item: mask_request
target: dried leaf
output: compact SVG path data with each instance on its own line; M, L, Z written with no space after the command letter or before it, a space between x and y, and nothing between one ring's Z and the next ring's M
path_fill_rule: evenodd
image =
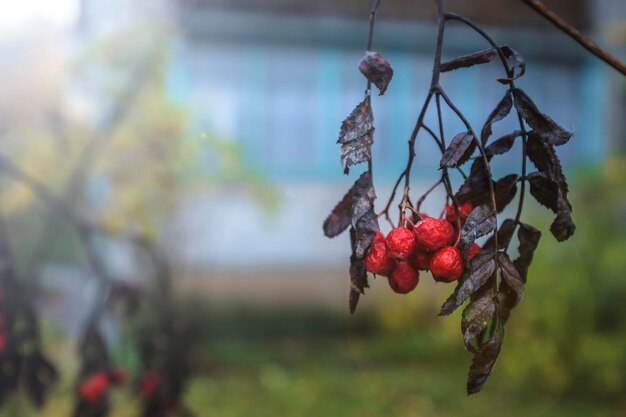
M517 51L507 46L500 47L500 49L505 57L512 65L512 69L513 73L511 78L503 78L497 80L503 84L509 84L524 75L526 70L526 66L525 61L521 54Z
M489 341L485 343L474 357L468 374L467 391L469 395L479 392L483 387L493 368L499 355L502 346L504 335L504 329L503 325L499 320L495 320L495 327L492 335Z
M471 344L472 340L479 336L485 330L495 313L496 307L496 294L494 286L487 286L483 290L479 291L472 296L472 300L464 310L462 316L461 328L466 349L475 354L478 350Z
M467 218L461 232L458 246L461 251L465 250L477 239L493 231L496 227L496 216L492 208L487 205L481 205L474 208Z
M558 214L558 208L557 204L559 191L558 186L555 182L544 173L540 172L534 172L527 175L530 186L530 193L538 202Z
M471 295L477 291L491 278L495 278L494 274L496 266L495 253L491 251L486 251L482 250L471 262L470 267L461 278L454 292L446 301L442 306L439 315L448 315L453 312L468 299Z
M384 94L393 76L393 69L385 58L377 52L371 51L367 51L365 55L360 62L359 69L368 80L376 85L379 90L380 95Z
M503 211L510 203L514 198L517 192L517 184L519 177L517 174L511 174L504 177L497 181L494 185L494 191L496 202L497 212L499 213Z
M558 199L558 211L557 216L551 225L550 230L556 239L560 242L567 240L575 233L576 227L571 217L571 210L569 207L569 203L561 198Z
M517 110L528 124L533 128L535 133L542 138L549 144L558 146L567 143L573 134L565 130L550 118L546 115L540 112L534 102L520 89L514 89L513 92L515 106Z
M369 96L362 101L342 123L338 143L341 144L341 160L344 173L348 175L350 166L371 160L371 146L373 142L373 135L374 131L372 110L371 109Z
M354 187L354 185L344 196L342 200L338 203L323 223L323 228L325 236L331 238L336 237L344 231L351 225L352 213L352 206Z
M476 143L473 135L469 132L464 132L455 136L448 147L443 154L440 163L440 168L446 168L457 167L467 162L476 149Z
M472 165L469 176L468 177L456 193L455 197L458 203L471 202L473 206L477 206L486 200L486 196L488 197L490 191L489 184L489 177L485 168L482 158L477 158Z
M496 122L501 120L507 116L510 112L512 108L513 104L510 93L508 91L489 116L481 132L481 140L483 145L486 145L488 139L492 133L492 125Z
M558 184L560 191L566 200L569 191L566 179L562 169L561 163L556 153L554 146L548 143L534 131L528 133L527 150L527 155L540 172L547 174L554 182Z
M459 57L441 64L440 68L441 72L446 72L455 70L461 68L465 68L470 67L476 65L489 63L493 61L497 56L497 51L493 48L481 51Z
M350 233L352 249L352 253L350 259L350 270L349 268L351 282L350 286L349 303L349 309L351 313L355 312L361 294L365 293L363 289L369 287L367 277L367 273L364 264L363 258L357 257L355 253L356 245L356 231L352 226L350 229Z
M565 176L563 173L560 161L553 146L535 131L530 131L527 146L528 156L538 169L543 176L541 179L535 179L544 189L536 189L540 186L536 184L535 192L541 193L542 198L547 198L548 194L552 193L548 207L555 212L557 216L550 229L552 233L558 241L562 241L566 240L574 234L576 227L571 217L572 207L567 197L569 189ZM531 182L531 195L533 192L533 185ZM548 181L545 178L549 179L549 184L545 185Z
M504 136L494 141L488 146L485 148L485 152L488 158L508 152L512 147L516 138L522 135L522 131L516 131L512 133Z
M366 253L370 246L374 236L379 230L378 220L374 210L374 201L376 197L370 173L366 170L355 183L353 187L352 197L350 238L351 238L352 253L350 259L350 269L351 287L349 299L350 312L354 312L357 306L360 296L368 286L367 273L364 264L364 260Z
M509 288L513 290L516 296L514 303L511 308L518 304L522 299L524 295L524 280L514 264L505 252L498 252L498 261L500 268L502 278Z
M528 269L532 261L534 253L538 245L542 235L540 231L529 225L524 223L520 223L518 231L519 249L518 247L519 257L513 262L519 272L524 282L526 282Z
M374 211L374 203L376 196L370 173L366 170L355 183L353 189L353 197L351 213L352 219L352 225L355 229L356 235L356 240L355 253L360 258L364 258L374 236L379 229L377 217Z

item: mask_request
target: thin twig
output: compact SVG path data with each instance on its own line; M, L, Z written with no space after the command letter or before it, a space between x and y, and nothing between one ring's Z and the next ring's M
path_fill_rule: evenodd
M626 65L608 52L600 47L594 42L583 34L577 29L568 23L548 7L542 1L536 0L521 0L527 5L577 42L591 53L612 67L623 75L626 75Z

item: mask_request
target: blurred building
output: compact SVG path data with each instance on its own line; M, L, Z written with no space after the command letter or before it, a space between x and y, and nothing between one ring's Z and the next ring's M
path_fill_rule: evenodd
M208 198L200 196L183 207L172 231L180 259L196 267L264 267L343 266L348 253L347 237L330 241L323 237L320 223L356 177L358 168L348 179L341 174L336 138L342 120L362 98L365 82L356 67L365 49L369 3L361 0L334 1L270 0L82 0L81 28L84 34L94 38L151 17L176 25L179 34L168 46L174 55L168 77L172 98L189 104L195 131L215 131L241 144L247 166L275 184L282 196L280 215L268 219L250 204L246 196L232 191ZM522 53L528 63L527 74L517 83L555 120L577 136L559 151L567 166L600 163L623 127L624 93L618 88L619 78L606 67L517 1L449 1L448 8L462 13L484 25L499 43L510 45ZM386 96L373 98L376 117L376 179L381 199L406 162L406 143L428 87L432 65L434 8L431 1L398 0L382 3L374 45L391 63L396 73ZM463 74L446 74L442 83L473 125L480 127L505 90L496 80L503 73L496 64L464 70ZM605 22L625 22L626 7L621 0L588 1L547 1L561 16L602 40ZM480 37L458 24L446 31L445 59L487 48ZM421 139L417 149L417 183L426 184L438 157L431 143ZM444 127L449 136L462 128L450 114ZM497 125L495 135L514 130L513 119ZM518 165L518 161L504 160L496 167L497 173ZM428 123L436 126L435 114L427 115Z

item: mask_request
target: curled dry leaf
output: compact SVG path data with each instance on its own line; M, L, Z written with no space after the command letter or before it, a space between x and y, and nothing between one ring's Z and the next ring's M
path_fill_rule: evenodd
M529 225L524 223L520 223L518 231L519 249L518 247L519 257L513 262L520 273L524 282L526 282L527 272L533 258L535 250L537 248L542 235L540 231Z
M489 63L493 61L497 56L497 51L493 48L492 48L466 55L461 56L450 61L445 62L441 64L441 72L447 72L455 70L461 68L465 68L470 67L476 65Z
M338 143L341 144L341 162L345 174L349 174L349 168L354 165L371 160L371 148L373 141L374 127L369 95L360 103L356 107L346 119L342 123Z
M374 51L367 51L365 55L360 62L359 69L368 80L369 82L374 83L379 90L380 95L384 94L393 76L393 70L388 61L380 54Z
M512 72L511 77L498 79L499 82L503 84L509 84L524 75L526 70L526 65L525 61L523 57L519 52L514 49L507 46L500 47L500 49L504 56L510 64L512 64L511 68Z

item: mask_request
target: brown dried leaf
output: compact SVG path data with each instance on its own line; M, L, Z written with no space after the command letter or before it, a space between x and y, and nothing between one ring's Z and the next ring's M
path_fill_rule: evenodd
M501 350L504 336L504 328L502 323L496 319L493 334L488 342L481 346L480 350L475 354L468 374L467 389L467 393L470 395L478 392L482 389L494 366Z
M466 250L477 239L493 231L496 227L496 216L492 208L488 205L481 205L474 208L469 215L466 220L461 231L458 247L461 251Z
M516 297L511 308L515 307L522 299L524 295L524 280L516 267L505 252L498 252L498 260L503 281L515 294Z
M534 102L520 89L514 89L513 92L515 106L517 110L528 124L534 129L535 133L544 139L549 144L558 146L567 143L573 134L565 130L550 118L546 115L540 112Z
M341 160L344 173L348 175L350 166L371 160L371 146L373 142L373 135L374 131L372 110L371 109L369 96L356 106L356 107L346 119L342 123L338 143L341 144Z
M534 253L540 241L542 234L539 230L525 223L520 223L518 233L519 246L518 250L519 254L518 258L513 262L519 272L524 282L526 282L528 269L532 261Z
M513 72L512 77L508 78L503 78L497 80L503 84L509 84L524 75L526 70L526 66L525 61L521 54L517 51L507 46L504 46L500 48L503 54L512 65Z
M485 148L485 152L488 158L508 152L512 147L516 138L522 135L522 131L516 131L512 133L504 136L494 141L488 146Z
M486 145L488 139L492 133L492 125L497 122L505 118L510 112L512 108L513 104L510 93L508 91L489 116L481 132L481 140L483 145Z
M461 328L465 345L467 350L473 353L477 353L476 348L471 344L472 340L479 336L485 329L495 314L496 308L496 294L494 286L486 286L471 297L471 301L464 310L462 316Z
M354 185L344 196L342 200L338 203L323 223L323 228L325 236L331 238L336 237L344 231L351 225L352 213L352 206L354 187Z
M476 149L476 142L471 132L464 132L455 136L448 147L443 154L440 163L440 168L448 168L457 167L467 162Z
M377 52L371 51L367 51L365 56L362 59L359 65L359 69L368 80L376 85L379 90L379 95L383 95L385 92L393 76L393 69L385 58Z
M440 316L451 314L453 312L468 299L471 295L477 291L491 278L495 279L494 273L496 268L495 253L491 251L486 251L482 250L471 262L470 267L461 278L453 294L443 304L439 313Z
M493 48L485 50L462 56L446 62L442 63L440 68L441 72L446 72L455 70L461 68L465 68L470 67L476 65L489 63L493 61L497 56L497 51Z
M494 186L494 190L496 202L497 212L499 213L503 211L514 198L517 192L517 184L519 177L517 174L511 174L506 176L495 182Z

